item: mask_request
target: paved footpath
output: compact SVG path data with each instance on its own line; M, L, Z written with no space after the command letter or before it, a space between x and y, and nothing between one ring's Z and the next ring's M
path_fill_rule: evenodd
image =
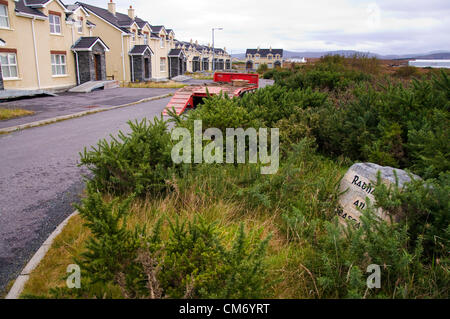
M28 129L0 136L0 292L4 290L7 284L17 276L27 262L54 229L68 216L74 211L72 203L77 202L84 187L82 175L88 172L77 166L80 152L87 146L95 145L99 139L108 138L110 134L116 134L119 130L128 131L127 120L147 118L151 119L160 115L170 98L158 100L69 120L45 126Z

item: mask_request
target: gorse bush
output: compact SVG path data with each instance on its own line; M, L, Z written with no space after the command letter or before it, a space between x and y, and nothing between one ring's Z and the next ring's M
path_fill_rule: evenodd
M172 146L166 123L162 120L155 118L152 124L145 119L140 122L128 122L132 133L126 134L119 132L118 137L111 136L111 142L103 140L90 150L85 149L81 156L80 164L88 167L94 176L91 182L97 189L114 194L120 194L133 192L140 195L161 193L168 189L165 180L170 177L174 169L171 153Z
M247 235L242 224L236 232L231 246L227 245L216 224L207 222L201 217L196 217L193 221L167 220L158 220L150 233L145 226L138 225L132 229L127 225L131 198L121 202L116 199L111 202L103 200L102 195L89 186L88 196L78 208L93 236L86 244L86 250L76 261L82 269L82 289L74 291L65 289L59 289L52 292L59 297L95 297L102 298L106 296L115 297L110 293L115 291L116 297L139 298L259 298L267 296L267 288L271 281L267 278L265 258L269 237L260 241L258 232L253 232L251 237ZM162 234L164 224L168 224L166 236Z
M131 133L100 142L97 147L82 154L81 164L89 167L93 175L89 184L87 197L79 209L93 235L86 245L86 252L77 258L82 266L86 286L77 293L77 297L181 298L253 298L278 297L273 291L304 291L301 297L335 298L448 298L450 222L449 211L449 130L450 80L447 73L441 72L410 80L379 75L380 67L377 60L367 57L326 56L314 65L266 71L264 78L274 78L276 84L238 98L219 96L206 98L197 108L182 116L173 116L174 126L193 130L195 120L202 120L203 129L218 128L224 132L228 128L279 128L281 163L277 174L261 175L258 164L174 166L170 157L172 143L165 121L130 123ZM378 185L375 193L376 203L369 204L363 215L361 226L339 224L337 216L340 180L349 166L356 161L366 161L408 170L421 176L423 180L414 181L402 189ZM177 210L173 215L138 227L127 224L133 199L105 201L104 194L138 196L152 203L158 202L161 212L144 207L139 211L151 220L165 211L169 199ZM212 204L234 208L219 225L200 216L187 218L186 211ZM276 241L263 238L258 230L245 233L240 221L264 218L264 225L275 231ZM382 267L382 289L368 289L366 268L373 263ZM278 287L276 282L289 280L282 277L289 266L295 279L290 281L291 287ZM377 218L375 212L381 206L396 222L388 223ZM57 296L67 296L74 293L56 289Z

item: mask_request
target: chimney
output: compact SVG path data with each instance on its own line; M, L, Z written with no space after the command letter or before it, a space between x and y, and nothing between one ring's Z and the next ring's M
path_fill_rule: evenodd
M198 40L197 41L196 39L195 44L198 45Z
M131 4L130 7L128 10L128 15L130 18L130 19L134 20L135 18L135 11L132 6Z
M260 51L260 47L258 45L257 49L258 53Z
M193 39L190 39L190 44L194 43L193 42Z
M112 1L114 0L110 0L110 2L108 4L108 11L111 13L115 16L116 14L116 4Z

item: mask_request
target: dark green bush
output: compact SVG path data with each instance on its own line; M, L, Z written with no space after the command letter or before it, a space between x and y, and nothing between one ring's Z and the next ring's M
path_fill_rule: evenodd
M152 124L145 119L140 122L127 122L132 130L128 135L119 131L118 138L111 136L111 142L102 140L89 151L85 149L81 157L80 165L86 165L93 174L92 183L101 191L115 194L134 193L141 195L149 193L155 194L163 192L168 188L165 182L173 173L173 163L171 157L171 142L166 123L156 118Z
M251 237L247 236L242 225L237 232L231 247L227 245L217 225L208 223L200 217L191 222L177 220L169 222L170 227L166 238L161 232L163 220L158 221L150 235L143 226L130 230L127 226L127 219L131 198L121 202L117 199L110 203L103 201L102 195L89 186L88 196L78 208L93 236L88 241L85 252L75 260L82 268L82 289L75 291L65 289L52 291L59 297L70 296L103 298L115 290L121 292L122 297L135 298L262 298L267 296L267 288L270 283L267 277L265 259L269 238L259 240L259 232L253 232Z

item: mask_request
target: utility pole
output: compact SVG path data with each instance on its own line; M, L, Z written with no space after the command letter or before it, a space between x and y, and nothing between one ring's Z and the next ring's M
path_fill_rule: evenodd
M212 65L213 67L213 74L215 71L215 50L214 45L215 47L214 40L214 31L217 30L223 30L223 28L212 28L212 41L213 57Z

